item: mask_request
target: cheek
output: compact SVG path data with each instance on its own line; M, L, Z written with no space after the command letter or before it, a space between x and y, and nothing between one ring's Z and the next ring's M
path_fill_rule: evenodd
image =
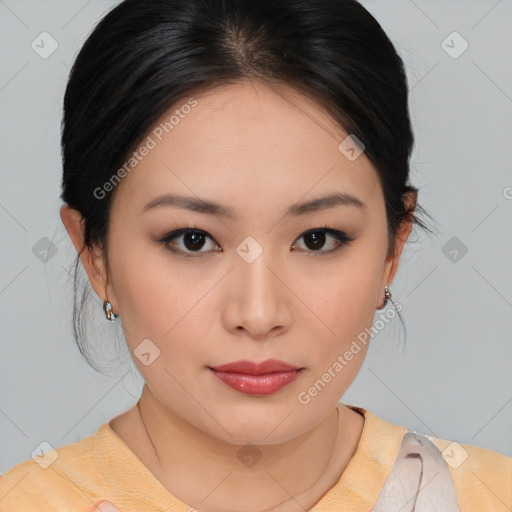
M119 240L111 245L111 263L113 267L113 282L122 316L123 327L130 352L136 356L136 350L144 340L149 339L160 349L159 362L179 373L183 365L179 362L187 360L199 360L204 356L205 344L208 339L208 330L212 328L205 319L211 317L205 309L211 306L211 298L208 292L213 286L218 278L214 276L210 282L197 272L185 272L183 265L175 264L172 258L164 251L139 241L133 251L120 251L126 244ZM142 372L148 372L148 368L135 361Z
M307 304L321 320L315 319L310 325L314 326L315 333L311 333L311 339L319 340L312 354L315 370L320 376L330 368L338 377L336 387L345 388L344 383L352 380L363 363L370 339L368 332L372 325L376 310L375 300L382 276L385 244L379 245L377 238L366 237L365 241L352 248L336 263L336 267L330 267L329 271L316 276L316 280L308 279ZM342 355L342 371L337 364L338 371L332 368L338 359Z
M171 273L162 272L148 260L140 260L133 252L123 256L115 270L115 287L120 309L123 316L123 326L130 332L137 332L147 337L158 335L171 327L173 305L178 299L177 287L170 282Z
M330 329L325 329L333 338L346 339L346 335L354 333L354 329L363 329L372 322L376 307L375 300L382 274L382 266L375 250L372 257L368 248L359 247L348 253L346 258L340 258L339 263L329 266L329 271L308 280L304 293L312 310L321 318Z
M119 308L122 312L122 321L131 350L143 339L158 339L172 328L185 313L184 292L187 288L184 277L178 272L173 271L171 258L166 259L165 253L148 241L138 240L130 246L126 237L112 238L109 257L112 268L112 277Z

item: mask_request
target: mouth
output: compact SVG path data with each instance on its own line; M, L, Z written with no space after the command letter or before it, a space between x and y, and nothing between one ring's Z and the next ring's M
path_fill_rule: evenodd
M261 363L249 361L239 361L218 366L212 367L208 367L211 372L226 385L240 392L251 395L268 395L276 392L292 382L305 368L297 367L281 361L275 360L268 360Z

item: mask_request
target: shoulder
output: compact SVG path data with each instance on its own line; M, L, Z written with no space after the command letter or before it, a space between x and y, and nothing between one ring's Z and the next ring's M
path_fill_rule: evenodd
M397 492L397 488L403 489L409 482L413 496L419 489L416 510L441 510L437 508L427 508L436 500L444 499L441 509L449 511L446 500L450 499L454 506L453 510L464 512L472 512L477 510L496 511L512 510L512 458L486 448L430 436L412 431L406 427L389 422L364 408L351 407L364 413L365 419L368 423L365 444L372 465L381 463L381 475L379 483L381 501L385 505ZM418 486L418 482L422 482L420 488L414 491L414 485ZM423 486L428 486L429 492L423 492Z
M101 474L97 470L93 455L95 435L86 437L77 443L71 443L55 449L48 444L32 457L12 467L0 476L0 508L2 512L17 512L33 510L53 512L65 510L87 511L95 504L83 491L92 487L104 487Z
M457 493L457 497L462 511L467 510L473 510L480 506L482 510L512 510L512 459L500 453L481 447L438 438L430 438L441 453L449 469Z

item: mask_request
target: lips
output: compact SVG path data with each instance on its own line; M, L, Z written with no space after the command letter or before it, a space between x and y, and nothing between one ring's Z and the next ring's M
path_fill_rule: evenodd
M245 394L252 395L269 395L275 393L295 380L303 369L278 360L268 360L261 363L246 361L239 361L214 367L208 367L216 377L229 387Z
M261 375L278 372L286 372L298 370L301 368L286 363L282 361L273 359L269 359L260 363L244 360L213 367L209 367L215 371L233 373L241 373L249 375Z

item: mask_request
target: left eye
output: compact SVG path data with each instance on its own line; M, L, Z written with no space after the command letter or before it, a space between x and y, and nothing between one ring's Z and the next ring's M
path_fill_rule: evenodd
M309 230L298 237L297 240L304 238L304 244L309 255L315 255L314 253L324 254L334 252L353 241L354 239L347 236L344 232L324 227ZM209 252L208 250L202 251L206 239L214 240L207 232L198 229L184 228L172 232L159 240L169 250L176 253L180 253L186 257L191 257L193 253L198 253ZM326 242L330 237L332 241L330 250L320 250L325 246ZM214 244L214 252L223 252L218 244ZM182 243L181 247L173 241L182 238ZM291 248L295 248L297 245L295 241Z
M320 254L331 253L341 248L342 246L347 245L354 240L354 239L347 236L344 232L328 228L314 228L316 229L309 230L301 235L298 239L303 238L305 239L305 244L312 253L319 252ZM318 251L324 246L327 236L334 240L334 247L328 250ZM295 243L291 246L294 247Z

